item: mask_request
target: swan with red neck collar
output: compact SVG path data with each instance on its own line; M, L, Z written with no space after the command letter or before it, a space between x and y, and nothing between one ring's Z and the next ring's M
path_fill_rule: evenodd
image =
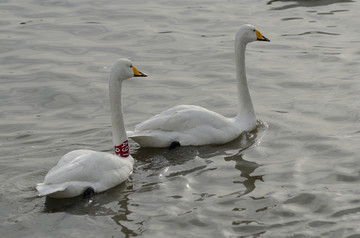
M121 90L123 81L133 77L147 77L135 68L130 60L124 59L119 59L113 64L109 79L109 91L111 110L111 116L113 135L113 139L115 154L90 150L75 150L65 154L51 170L46 175L43 183L37 184L36 188L41 196L48 196L56 198L67 198L81 195L89 188L96 193L100 193L118 185L127 180L133 169L134 160L129 152L128 141L124 125L121 101Z

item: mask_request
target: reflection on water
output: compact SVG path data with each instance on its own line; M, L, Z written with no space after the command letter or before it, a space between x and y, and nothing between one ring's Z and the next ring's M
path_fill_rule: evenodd
M286 10L291 8L302 7L307 7L312 8L310 7L327 6L333 4L340 3L353 2L353 0L343 0L345 1L339 0L272 0L267 2L267 5L271 5L274 3L281 2L281 3L285 2L286 3L290 3L280 7L276 7L270 8L273 10Z
M246 189L243 193L239 194L238 197L245 195L252 192L255 188L255 182L258 180L262 182L264 182L263 177L263 175L257 175L251 176L251 173L255 171L255 169L259 167L260 165L255 162L247 161L242 158L244 156L241 154L237 154L232 156L226 157L225 158L226 161L235 161L236 163L235 168L239 170L241 172L240 174L240 178L238 181L234 181L234 183L240 183L244 185ZM247 180L243 180L244 177Z
M77 215L86 214L94 216L97 215L101 215L112 214L116 215L120 210L121 212L120 206L128 193L132 190L132 185L131 181L129 181L120 185L115 188L109 190L108 192L94 195L88 198L84 198L81 196L73 198L55 199L57 198L46 197L45 203L44 212L52 213L59 212L65 212L71 214ZM113 198L116 197L119 199L119 208L114 207L112 208L106 207L106 204L112 203L114 202Z
M87 215L91 217L108 216L120 227L122 232L130 236L138 235L137 231L130 229L135 227L129 224L132 222L127 218L132 212L129 207L129 194L133 192L133 186L131 181L128 181L104 193L94 195L89 198L85 198L79 197L63 199L58 199L47 197L45 203L45 207L43 212L50 213L65 213L73 215Z

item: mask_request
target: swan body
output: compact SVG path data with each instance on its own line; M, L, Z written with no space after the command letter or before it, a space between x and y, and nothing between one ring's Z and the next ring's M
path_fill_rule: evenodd
M135 76L147 76L140 72L132 65L131 61L124 59L119 59L113 66L111 72L109 82L109 89L113 130L113 142L115 146L115 153L116 155L104 152L100 152L89 150L75 150L66 154L58 161L57 165L50 170L45 177L44 182L37 184L36 188L41 196L45 195L57 198L63 198L74 197L83 194L86 189L90 188L97 193L102 192L117 185L127 180L133 169L134 160L129 153L128 143L123 120L121 104L121 91L122 81Z
M236 139L245 129L250 130L255 126L252 120L245 120L238 123L235 118L227 118L222 115L199 106L191 105L178 105L163 112L137 125L133 135L132 132L128 132L128 136L133 139L142 146L147 147L168 147L172 141L178 141L183 146L195 146L207 144L219 144Z
M250 131L256 127L256 117L248 88L245 70L245 50L247 43L258 40L261 41L270 41L251 25L243 25L237 32L235 38L235 53L238 96L238 112L236 117L232 118L227 118L217 113L202 107L193 105L178 105L150 118L136 126L134 131L128 131L128 136L144 147L169 147L172 142L179 142L181 146L197 146L209 144L223 144L231 141L235 139L244 131Z

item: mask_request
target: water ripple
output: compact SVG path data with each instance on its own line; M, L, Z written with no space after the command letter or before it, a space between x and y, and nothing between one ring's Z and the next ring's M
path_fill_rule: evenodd
M359 223L360 201L357 186L359 182L359 99L358 81L360 58L357 20L360 4L356 1L323 0L313 1L298 0L252 1L174 1L170 0L150 1L100 1L90 0L68 1L27 1L3 0L1 4L0 37L0 146L1 155L0 164L0 211L1 233L8 237L26 237L53 236L80 237L90 230L95 237L285 237L360 237ZM134 173L126 183L86 200L77 198L61 200L38 197L35 186L66 152L75 149L89 149L112 152L108 79L109 67L116 58L125 57L132 59L137 67L150 75L144 80L134 79L124 82L122 97L126 128L130 130L139 122L177 104L194 104L203 106L227 116L235 116L237 107L236 80L233 48L235 31L244 23L253 24L265 35L271 39L271 43L255 42L247 45L246 68L250 91L258 118L262 120L254 131L242 135L236 140L225 145L212 145L201 147L181 147L174 150L141 147L130 139L131 152L135 160Z

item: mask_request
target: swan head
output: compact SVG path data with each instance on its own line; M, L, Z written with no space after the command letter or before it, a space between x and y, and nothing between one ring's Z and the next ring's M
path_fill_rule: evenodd
M134 77L147 77L147 75L139 71L133 64L130 60L126 59L118 59L113 65L111 71L111 78L121 81Z
M245 24L240 27L236 35L236 41L238 42L249 43L255 41L265 41L269 42L270 40L261 34L254 26L249 24Z

